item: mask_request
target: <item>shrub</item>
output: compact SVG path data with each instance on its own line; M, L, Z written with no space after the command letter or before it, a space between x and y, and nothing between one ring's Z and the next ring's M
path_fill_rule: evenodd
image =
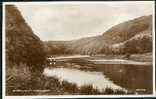
M63 87L64 91L68 91L72 93L75 93L78 89L77 85L73 83L70 83L66 81L62 81L62 85L61 86Z
M87 95L95 94L99 94L100 92L96 89L94 89L92 85L83 85L85 86L81 86L79 90L80 92L80 94Z
M103 93L106 94L114 94L114 90L111 88L106 88Z
M126 92L120 89L116 89L114 94L118 94L118 95L122 94L126 94Z

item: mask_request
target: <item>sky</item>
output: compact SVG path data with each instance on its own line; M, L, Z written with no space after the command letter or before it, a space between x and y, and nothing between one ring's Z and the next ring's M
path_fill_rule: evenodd
M94 3L96 2L88 3L58 3L43 3L45 4L37 3L32 3L34 4L29 3L21 4L23 3L16 4L17 7L21 12L23 16L26 21L31 27L34 32L40 39L44 41L53 40L71 40L78 39L84 37L89 37L103 34L106 30L110 29L113 26L122 22L142 16L149 15L153 13L153 2L149 1L148 3L147 1L141 2L123 2L120 1L116 2L112 2Z

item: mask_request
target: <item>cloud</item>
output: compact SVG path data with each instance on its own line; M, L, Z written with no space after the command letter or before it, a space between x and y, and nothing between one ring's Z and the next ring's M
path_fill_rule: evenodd
M39 36L42 40L68 40L77 39L83 37L99 35L103 33L114 25L127 20L132 19L139 16L148 15L153 13L153 2L149 2L145 1L146 2L113 2L99 3L95 3L67 4L58 4L60 3L55 4L51 3L52 4L46 4L42 5L36 4L30 5L32 4L27 4L23 5L17 4L16 5L19 9L29 25L31 26L35 34Z

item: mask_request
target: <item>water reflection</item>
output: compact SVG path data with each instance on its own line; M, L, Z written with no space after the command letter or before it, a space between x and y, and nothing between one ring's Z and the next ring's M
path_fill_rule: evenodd
M58 77L61 81L64 80L65 80L71 83L76 83L79 87L85 85L93 85L93 87L99 89L101 91L105 89L106 88L118 89L122 89L125 90L119 86L115 84L111 81L104 75L103 74L102 72L96 72L84 71L76 69L66 68L55 68L51 69L49 68L45 68L44 71L44 75L49 76L54 76Z
M153 82L152 77L152 65L143 65L121 64L96 64L84 62L83 63L80 61L74 63L73 61L71 62L67 61L69 62L63 63L65 62L59 62L54 65L56 66L52 66L53 68L54 69L50 69L46 68L44 72L47 76L56 76L60 78L68 81L72 83L75 83L80 86L80 85L87 84L91 84L95 87L102 88L113 86L113 88L116 88L117 85L132 91L135 92L135 91L140 94L151 94L152 92L153 85L152 82ZM55 67L59 67L60 68L55 68ZM76 68L77 69L72 69L72 68ZM91 71L89 73L88 69L89 70ZM88 71L84 71L85 70L86 70Z
M132 65L126 65L114 64L108 65L108 64L106 65L96 65L96 70L99 71L103 72L103 74L110 78L115 83L123 87L134 91L138 91L140 93L152 93L152 66L148 66L140 65L142 66Z

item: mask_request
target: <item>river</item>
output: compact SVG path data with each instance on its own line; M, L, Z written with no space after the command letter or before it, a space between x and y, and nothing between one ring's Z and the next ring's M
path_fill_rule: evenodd
M121 60L113 59L108 61L107 58L106 60L102 59L103 61L101 62L101 60L97 60L94 62L98 62L100 61L101 63L96 64L91 62L92 63L81 63L81 60L78 61L80 62L70 61L60 62L56 62L55 66L50 66L45 68L43 74L46 76L52 76L57 77L61 81L63 80L68 81L68 82L77 84L77 86L89 85L93 85L93 87L99 89L99 90L103 90L108 87L108 88L117 89L127 90L131 90L140 94L148 94L152 93L152 68L151 64L143 62L137 62L125 60ZM91 70L86 68L86 69L79 69L81 68L85 68L85 67L89 67L92 68ZM114 64L111 64L111 60L112 62Z

